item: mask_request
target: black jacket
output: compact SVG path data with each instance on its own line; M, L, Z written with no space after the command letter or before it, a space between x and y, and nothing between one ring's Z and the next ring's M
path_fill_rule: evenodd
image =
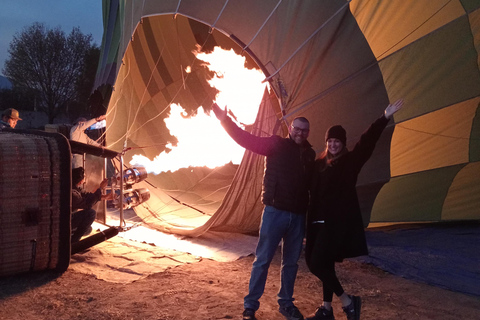
M258 154L266 156L265 163L265 169L262 192L262 203L279 209L299 214L305 214L308 208L309 196L309 189L315 156L315 152L307 141L299 145L289 137L285 138L274 135L267 137L261 137L255 136L239 128L231 119L228 118L221 123L227 132L238 144L247 149Z
M72 212L79 210L84 210L91 209L97 202L101 200L101 189L97 189L94 193L84 191L77 187L72 187Z
M345 258L368 254L362 218L356 190L357 177L361 169L372 154L376 144L382 133L388 123L388 119L382 116L373 123L366 132L364 132L352 151L346 153L334 161L331 165L327 165L325 159L316 159L311 192L311 202L307 217L307 242L321 244L325 249L320 251L330 255L337 261L341 261ZM322 237L322 241L313 241L316 237ZM311 257L314 259L322 257ZM318 221L325 221L319 224Z

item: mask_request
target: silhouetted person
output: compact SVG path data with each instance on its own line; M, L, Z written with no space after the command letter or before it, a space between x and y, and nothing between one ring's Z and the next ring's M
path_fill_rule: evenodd
M214 102L212 109L226 131L239 145L255 153L266 156L262 195L262 202L265 206L259 232L259 237L249 283L249 291L244 300L243 320L254 320L256 311L260 307L259 299L263 295L269 267L280 241L282 245L281 281L278 296L279 311L287 320L303 320L303 316L293 302L294 285L298 268L298 260L302 250L305 227L305 217L308 206L310 179L316 154L307 140L310 130L309 121L303 117L298 117L294 119L289 127L289 133L287 137L282 137L275 135L268 137L261 137L255 136L239 128L227 115L227 110L222 110Z
M92 208L99 200L108 200L114 198L112 193L105 195L102 194L102 190L108 185L108 179L104 179L100 184L98 188L95 192L86 192L80 187L84 182L84 171L83 167L79 167L72 170L72 209L71 226L73 233L71 240L72 243L80 240L82 236L89 234L91 231L91 226L96 217L96 211Z
M403 105L403 100L399 100L387 106L383 115L374 122L362 135L351 152L346 147L346 130L338 124L328 129L325 136L326 148L315 162L311 192L311 201L307 216L307 226L305 255L307 264L311 272L322 281L323 289L323 303L308 320L331 320L335 318L331 304L334 293L340 300L348 320L360 320L361 301L360 297L346 294L336 275L335 268L335 263L340 262L344 259L368 254L364 228L356 188L358 174L373 152L377 142L390 119Z

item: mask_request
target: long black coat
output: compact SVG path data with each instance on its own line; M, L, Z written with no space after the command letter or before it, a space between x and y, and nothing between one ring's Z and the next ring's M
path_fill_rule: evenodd
M381 134L389 120L382 116L373 123L356 144L353 150L346 153L327 166L325 159L316 159L311 192L311 200L307 218L307 244L306 249L307 259L313 259L332 258L336 261L341 261L345 258L354 257L368 254L362 218L356 190L357 177L362 167L370 157ZM311 257L311 251L320 256Z

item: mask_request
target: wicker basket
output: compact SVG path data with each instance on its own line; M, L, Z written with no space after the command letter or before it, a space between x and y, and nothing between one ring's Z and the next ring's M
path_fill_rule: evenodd
M71 160L70 146L67 139L62 134L27 130L5 130L0 132L0 276L51 269L63 272L68 268L70 257Z

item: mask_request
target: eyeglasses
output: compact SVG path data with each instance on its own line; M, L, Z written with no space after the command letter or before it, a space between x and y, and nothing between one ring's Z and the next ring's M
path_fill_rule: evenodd
M305 134L309 133L310 130L309 129L305 129L293 126L291 126L293 131L297 133L300 133Z

